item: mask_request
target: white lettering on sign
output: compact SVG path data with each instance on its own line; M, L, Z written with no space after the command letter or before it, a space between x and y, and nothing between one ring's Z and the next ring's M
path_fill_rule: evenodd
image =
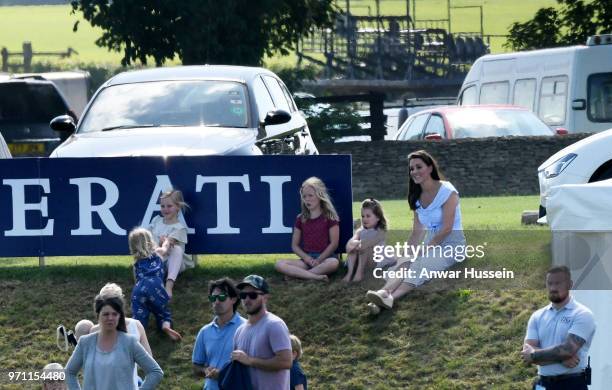
M48 178L42 179L35 178L33 179L4 179L3 184L11 187L12 191L12 202L13 228L4 233L5 236L53 236L54 219L48 219L47 223L43 229L27 229L25 219L26 211L31 210L35 210L40 211L42 217L48 218L48 200L46 196L41 196L41 201L38 203L25 203L25 186L37 186L42 187L43 193L50 194L50 183Z
M217 215L217 226L213 228L207 228L207 234L240 234L240 228L235 228L230 226L229 188L229 183L237 183L242 184L243 189L247 192L250 192L249 178L247 174L240 176L205 176L197 175L195 190L197 192L201 192L203 185L209 183L216 184L217 189L216 193Z
M291 181L291 176L261 176L260 180L269 184L270 188L270 224L268 227L262 228L262 233L266 234L283 233L291 233L293 228L284 226L283 219L283 196L282 189L283 183Z
M92 219L93 213L97 213L105 226L109 231L117 235L126 235L126 231L119 226L110 210L117 202L119 198L119 191L117 185L113 182L107 179L98 177L88 177L82 178L69 179L69 183L78 186L79 202L79 228L71 231L71 235L101 235L101 229L94 229ZM103 187L106 195L104 202L98 205L92 205L92 193L91 188L94 183Z
M119 226L111 210L119 202L120 194L118 186L111 180L100 177L69 178L69 183L77 187L78 197L78 228L70 230L70 234L76 236L102 236L102 227L119 236L127 235L126 230ZM27 179L3 179L3 185L10 186L12 191L12 210L13 224L12 229L4 232L5 236L17 237L22 236L54 236L54 219L48 217L48 197L44 194L51 194L50 178L29 178ZM216 226L207 228L207 234L240 234L240 228L231 226L230 217L230 183L240 184L244 192L250 192L250 183L248 174L238 176L196 176L195 191L202 192L204 184L214 184L216 188ZM292 232L292 227L284 225L283 204L283 185L292 181L290 176L260 176L260 183L267 183L269 187L269 202L270 218L269 225L260 229L263 234L286 234ZM155 212L159 211L159 196L174 187L168 175L156 175L156 182L149 199L141 222L142 226L148 226ZM26 203L26 186L36 186L40 196L39 203ZM26 216L28 211L39 211L41 217L36 229L26 226ZM101 186L98 190L103 192L102 203L94 205L92 195L94 186ZM98 214L103 226L94 228L93 214ZM188 226L182 212L178 215L181 223ZM195 228L188 228L188 234L195 234ZM205 206L213 202L200 202Z
M174 188L168 176L169 175L156 175L156 184L153 190L146 209L144 217L142 219L141 226L148 227L153 217L153 215L156 211L160 211L160 206L158 201L162 193L168 191L172 190ZM185 227L187 224L182 211L179 211L179 220ZM195 229L187 227L188 234L195 234Z

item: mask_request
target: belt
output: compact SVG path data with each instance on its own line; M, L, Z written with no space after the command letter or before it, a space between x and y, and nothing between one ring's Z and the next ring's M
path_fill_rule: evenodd
M540 381L544 384L549 383L555 383L579 377L584 377L584 372L579 372L581 373L576 373L566 374L554 376L540 376Z

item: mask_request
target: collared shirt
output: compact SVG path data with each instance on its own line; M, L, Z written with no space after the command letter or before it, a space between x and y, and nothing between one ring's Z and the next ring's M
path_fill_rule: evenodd
M197 335L192 356L192 362L198 365L209 366L220 370L224 364L231 360L231 353L233 350L233 341L234 335L239 326L243 324L247 320L236 312L234 315L224 326L220 327L217 322L218 318L216 317L208 324L201 328ZM209 390L218 390L218 384L217 380L206 378L204 384L204 389Z
M579 365L573 368L569 368L560 363L538 366L538 374L546 376L552 376L575 373L579 373L586 367L588 351L596 328L594 317L590 309L576 301L572 296L569 301L563 308L557 310L553 307L552 303L540 309L533 313L529 320L525 339L537 340L541 349L549 348L563 343L567 338L570 333L579 337L586 341L578 351Z

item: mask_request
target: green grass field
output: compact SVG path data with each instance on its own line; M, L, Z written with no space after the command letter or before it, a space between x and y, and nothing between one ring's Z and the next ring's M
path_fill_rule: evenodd
M106 49L97 47L94 42L101 34L101 30L92 28L83 18L81 14L71 15L71 6L10 6L0 7L0 47L5 47L12 52L21 52L22 41L31 41L35 51L64 51L70 46L80 54L65 61L107 63L118 64L122 56L118 53L110 52ZM540 7L557 5L555 0L451 0L451 7L459 7L477 5L483 5L485 34L500 35L507 34L508 27L512 22L529 20ZM452 31L457 32L479 31L479 11L474 9L451 9ZM416 0L416 19L441 19L447 17L447 0ZM405 14L405 0L381 0L381 13L395 15ZM359 15L375 14L375 0L351 0L352 12ZM266 65L281 64L288 65L295 64L295 55L284 57L274 57L266 60ZM500 52L505 39L495 39L491 41L492 52ZM78 31L74 33L72 28L76 20L80 20ZM54 57L35 57L36 62L44 58L55 62ZM340 0L338 4L343 8L346 1Z
M202 382L191 377L191 353L196 332L212 318L206 298L208 281L225 275L239 279L250 273L257 273L269 278L272 292L268 309L284 318L290 330L302 339L305 351L302 363L312 389L380 389L403 388L426 389L526 389L536 369L523 367L518 356L527 320L532 311L547 302L543 288L543 272L550 260L547 249L549 230L542 227L524 227L520 225L520 212L539 204L536 196L520 197L464 198L461 202L468 242L475 245L487 242L485 259L473 259L461 265L497 269L503 266L516 272L515 280L505 284L495 284L465 280L433 282L398 303L392 312L385 312L376 318L370 317L365 309L364 291L380 286L380 280L370 280L354 285L345 285L339 282L345 271L339 271L328 285L310 282L285 282L273 269L273 262L284 255L201 256L199 266L179 277L172 308L176 327L184 336L182 343L174 344L150 328L148 334L156 358L166 373L161 389L201 389ZM55 348L55 328L61 323L71 328L81 318L93 319L92 299L106 281L118 282L129 294L133 285L130 269L131 260L126 256L110 257L72 257L48 258L45 269L38 268L38 259L0 259L0 367L7 369L39 369L50 361L66 362L70 355ZM404 240L411 223L411 214L404 200L382 202L396 239ZM1 389L28 389L23 384L11 386L0 380ZM354 203L354 216L359 210L359 203Z

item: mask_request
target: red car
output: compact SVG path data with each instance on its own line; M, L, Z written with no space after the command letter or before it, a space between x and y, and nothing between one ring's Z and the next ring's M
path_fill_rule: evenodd
M464 138L500 137L507 136L552 136L556 134L567 134L566 130L561 128L553 130L528 109L522 107L506 105L478 105L476 106L443 106L421 111L410 116L398 130L395 140L434 140Z

